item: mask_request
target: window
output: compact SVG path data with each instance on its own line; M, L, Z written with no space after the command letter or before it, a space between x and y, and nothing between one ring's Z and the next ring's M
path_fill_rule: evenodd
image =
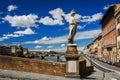
M118 36L120 36L120 29L118 29Z

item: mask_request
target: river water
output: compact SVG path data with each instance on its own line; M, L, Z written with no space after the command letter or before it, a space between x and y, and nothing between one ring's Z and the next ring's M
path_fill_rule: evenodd
M47 61L53 62L57 60L57 57L53 56L48 56L43 59L45 60L49 60ZM66 60L64 56L61 56L59 61L65 62ZM36 57L33 59L37 60L41 60L41 58L40 57Z

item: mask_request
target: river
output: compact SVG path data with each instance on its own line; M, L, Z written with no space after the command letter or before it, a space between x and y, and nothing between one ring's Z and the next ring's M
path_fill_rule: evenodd
M57 60L57 57L53 56L47 56L43 59L45 60L49 60L47 61L53 62ZM60 59L60 61L65 62L66 60L64 56L61 56ZM34 57L35 60L41 60L41 58L39 57Z

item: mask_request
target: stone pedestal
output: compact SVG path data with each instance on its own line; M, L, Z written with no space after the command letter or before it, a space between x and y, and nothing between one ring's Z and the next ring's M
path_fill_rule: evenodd
M78 54L77 45L75 44L68 44L65 56L66 60L78 60L78 59L80 56L80 54Z
M68 44L65 56L66 60L66 75L64 76L72 78L74 77L75 78L80 78L79 71L79 64L78 60L80 56L80 54L78 54L77 45L75 44Z

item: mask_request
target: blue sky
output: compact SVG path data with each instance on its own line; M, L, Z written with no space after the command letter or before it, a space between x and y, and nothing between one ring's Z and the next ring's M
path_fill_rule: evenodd
M66 50L68 33L69 31L68 29L69 25L68 20L70 16L70 12L73 8L76 12L76 14L75 18L80 20L80 23L78 24L77 33L75 37L75 42L78 46L78 50L80 50L82 49L93 40L94 37L98 35L101 31L101 27L99 24L99 23L106 11L111 5L120 3L120 1L118 0L0 0L0 45L16 45L19 43L21 43L23 47L25 47L29 49L30 50L54 50L59 52L63 52Z

